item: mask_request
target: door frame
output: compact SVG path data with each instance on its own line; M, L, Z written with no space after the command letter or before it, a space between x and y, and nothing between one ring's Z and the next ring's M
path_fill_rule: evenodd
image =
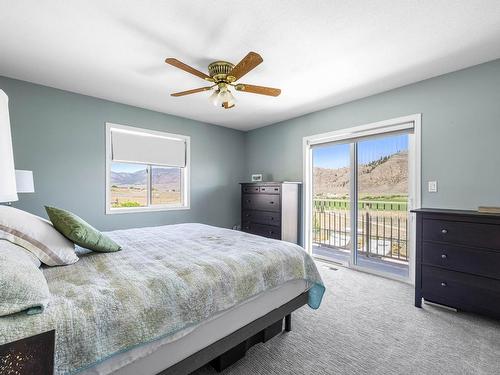
M313 170L312 149L314 145L351 140L358 138L392 133L412 129L413 133L409 135L409 141L408 145L409 153L408 165L409 169L409 195L408 210L421 208L421 113L410 115L362 125L309 136L303 137L303 179L304 183L303 190L303 237L305 250L312 255L312 210L313 198L312 194ZM352 263L355 252L351 251L351 268L371 273L409 283L414 284L415 280L415 240L416 224L414 214L409 214L409 231L408 235L409 251L408 263L409 267L409 278L404 278L383 274L373 270L357 266ZM351 145L351 160L356 160L356 145ZM353 183L351 187L351 197L358 192ZM351 229L356 219L355 215L351 215ZM354 168L351 168L351 179L356 170L356 162Z

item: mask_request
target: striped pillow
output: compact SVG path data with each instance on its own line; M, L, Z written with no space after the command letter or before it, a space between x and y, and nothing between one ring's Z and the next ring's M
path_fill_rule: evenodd
M74 244L58 232L47 220L18 209L12 207L0 205L0 239L5 239L24 248L32 253L43 263L49 266L67 265L77 262L78 258L74 250Z
M33 254L22 247L15 244L9 241L0 238L0 255L14 256L17 257L21 253L30 259L34 265L38 268L41 266L40 260Z

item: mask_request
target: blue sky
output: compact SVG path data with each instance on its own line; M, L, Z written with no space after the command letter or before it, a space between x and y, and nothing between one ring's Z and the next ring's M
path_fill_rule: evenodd
M365 164L370 162L395 153L408 150L408 134L379 138L358 142L358 159L361 164ZM334 144L329 146L318 147L313 149L313 163L315 167L330 168L334 169L348 166L350 161L349 148L349 144Z
M139 164L135 164L119 163L115 162L113 163L112 164L112 171L115 172L122 173L120 172L132 173L136 172L140 170L145 170L147 166Z

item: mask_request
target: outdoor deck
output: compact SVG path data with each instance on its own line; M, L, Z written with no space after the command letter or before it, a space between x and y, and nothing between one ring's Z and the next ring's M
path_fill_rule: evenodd
M403 278L408 277L408 266L406 262L396 261L390 259L386 259L378 257L367 257L361 254L358 258L358 266L370 269L379 272L381 272ZM334 247L317 244L313 244L313 256L314 256L342 264L347 264L350 258L350 252L346 250Z

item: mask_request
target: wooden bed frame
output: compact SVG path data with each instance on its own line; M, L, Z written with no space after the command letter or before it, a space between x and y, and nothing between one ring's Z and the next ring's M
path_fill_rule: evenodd
M254 345L261 342L265 342L283 331L283 319L285 323L285 332L291 331L291 313L306 304L308 300L308 292L304 292L290 301L223 338L159 373L158 375L186 375L208 364L212 365L218 372L223 370L245 356L247 350ZM53 330L0 346L0 373L11 372L22 375L36 374L53 374L55 339L55 330Z

